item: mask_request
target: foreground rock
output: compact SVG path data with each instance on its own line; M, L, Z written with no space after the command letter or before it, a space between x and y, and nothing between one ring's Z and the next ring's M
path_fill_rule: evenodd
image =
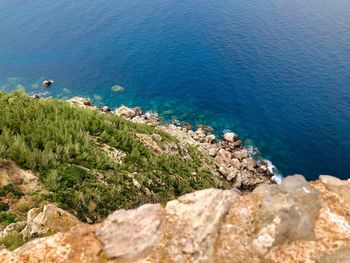
M27 222L25 227L21 233L25 239L30 239L34 237L39 237L47 234L54 233L62 231L66 231L81 222L77 218L69 213L51 204L43 206L43 209L38 208L34 208L29 211L27 215Z
M318 182L307 183L302 176L293 176L285 179L281 185L261 185L253 192L243 196L233 190L223 190L207 189L183 196L163 207L158 204L149 204L133 210L119 210L110 215L101 225L79 225L67 232L32 241L11 252L4 249L0 251L0 262L174 262L285 262L348 262L350 249L350 182L323 175Z

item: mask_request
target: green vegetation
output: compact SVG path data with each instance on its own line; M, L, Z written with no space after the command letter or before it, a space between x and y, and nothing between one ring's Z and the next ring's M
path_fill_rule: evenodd
M0 197L4 197L10 195L11 198L18 199L23 195L22 191L15 185L11 183L6 185L1 188L0 189Z
M7 211L9 209L9 205L7 203L1 202L0 203L0 211Z
M25 243L21 234L17 233L10 233L10 234L3 238L0 238L0 244L4 244L8 250L13 250L19 247L23 244Z
M0 212L0 223L4 222L4 224L5 222L7 226L8 225L17 221L17 217L16 214L9 212Z
M105 114L93 109L89 110L73 107L64 101L51 99L32 99L20 90L10 94L0 92L0 159L12 159L21 167L31 169L39 172L41 181L48 191L39 194L41 201L55 202L61 207L75 214L83 221L97 221L119 208L132 208L148 202L165 202L179 195L196 190L210 187L223 188L229 187L228 183L212 175L205 167L200 153L194 148L188 149L192 160L185 160L180 152L176 154L157 154L148 149L137 137L136 133L151 135L156 132L162 137L162 141L158 143L162 149L168 142L177 142L169 135L161 132L150 126L133 123L111 114ZM101 144L107 144L109 149L116 149L126 154L121 164L116 162L102 149ZM11 193L16 198L21 197L22 192L12 184L0 189L0 197ZM135 179L142 185L140 189L134 185L131 173L135 173Z

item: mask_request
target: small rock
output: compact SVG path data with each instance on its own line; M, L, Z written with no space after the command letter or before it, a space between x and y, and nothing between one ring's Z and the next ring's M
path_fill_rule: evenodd
M133 178L132 180L135 187L139 189L141 189L141 185L137 180Z
M91 106L91 101L88 99L84 99L83 102L84 105L87 106Z
M244 149L240 149L242 150L235 151L233 154L234 157L240 160L241 160L248 157L248 154L246 150Z
M266 173L268 170L267 166L263 164L264 165L260 165L257 169L258 172L261 173Z
M137 108L134 108L135 115L137 116L141 116L142 112L141 108L139 107L135 107Z
M44 80L42 84L43 86L47 87L51 86L54 82L53 80Z
M210 134L206 136L205 141L209 143L210 143L214 142L216 137L214 136L216 135Z
M234 172L230 172L226 178L229 182L230 181L236 177L236 173Z
M219 150L218 148L210 148L208 151L209 156L215 157L217 154Z
M30 96L32 97L31 98L35 99L39 99L40 98L38 94L34 94Z
M243 183L242 177L240 173L237 173L235 178L235 182L234 182L233 186L238 189L242 186L242 181Z
M111 111L109 107L108 106L104 106L103 108L102 106L102 112L110 112Z
M192 125L187 123L188 124L185 124L181 127L186 131L192 130Z
M253 171L254 171L256 166L257 166L257 162L253 159L249 157L245 159L244 158L242 162L248 170Z
M233 158L230 162L230 163L232 167L237 169L239 170L241 168L242 164L237 158Z
M151 117L151 113L150 112L146 112L144 115L145 119L150 119Z
M173 125L178 126L180 125L180 121L176 119L173 119L172 122Z
M228 132L223 135L224 140L231 142L233 142L237 140L238 138L238 137L235 133L231 132Z
M49 205L45 205L42 212L40 208L34 208L28 211L27 216L27 224L21 233L22 233L25 238L30 238L34 237L41 236L47 233L63 231L69 230L71 227L79 223L79 221L76 217L69 213L51 204L47 204Z
M223 175L225 176L229 174L228 169L222 166L219 167L219 172Z
M192 137L194 137L195 134L193 130L188 130L188 135Z

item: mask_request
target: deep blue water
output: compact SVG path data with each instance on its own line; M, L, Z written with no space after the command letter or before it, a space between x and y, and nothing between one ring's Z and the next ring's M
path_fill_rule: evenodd
M2 90L12 90L20 83L30 93L47 91L37 85L45 78L54 79L56 84L49 90L49 96L68 97L75 95L89 96L101 104L116 106L122 103L157 111L165 117L212 125L219 132L225 129L232 129L249 142L259 147L264 157L270 159L284 175L300 173L313 180L318 174L330 174L345 178L350 178L350 0L147 0L56 0L48 1L0 0L0 86ZM118 84L124 87L124 91L118 93L111 91L111 86Z

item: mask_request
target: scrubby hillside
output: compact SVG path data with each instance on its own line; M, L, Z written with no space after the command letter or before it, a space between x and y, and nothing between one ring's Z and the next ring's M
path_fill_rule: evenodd
M113 114L100 112L96 109L87 110L75 107L62 100L32 98L20 91L11 94L0 92L0 159L11 160L38 178L38 187L30 191L23 192L23 178L10 176L6 182L0 181L0 221L4 226L25 217L25 212L32 207L43 205L48 202L53 203L75 215L83 222L94 222L104 218L113 211L120 208L133 208L145 203L165 202L185 193L210 187L221 188L229 188L230 184L226 180L214 175L207 169L207 161L195 147L181 148L175 138L148 125L132 123ZM6 166L9 162L2 162L1 166ZM154 147L149 148L149 141Z

